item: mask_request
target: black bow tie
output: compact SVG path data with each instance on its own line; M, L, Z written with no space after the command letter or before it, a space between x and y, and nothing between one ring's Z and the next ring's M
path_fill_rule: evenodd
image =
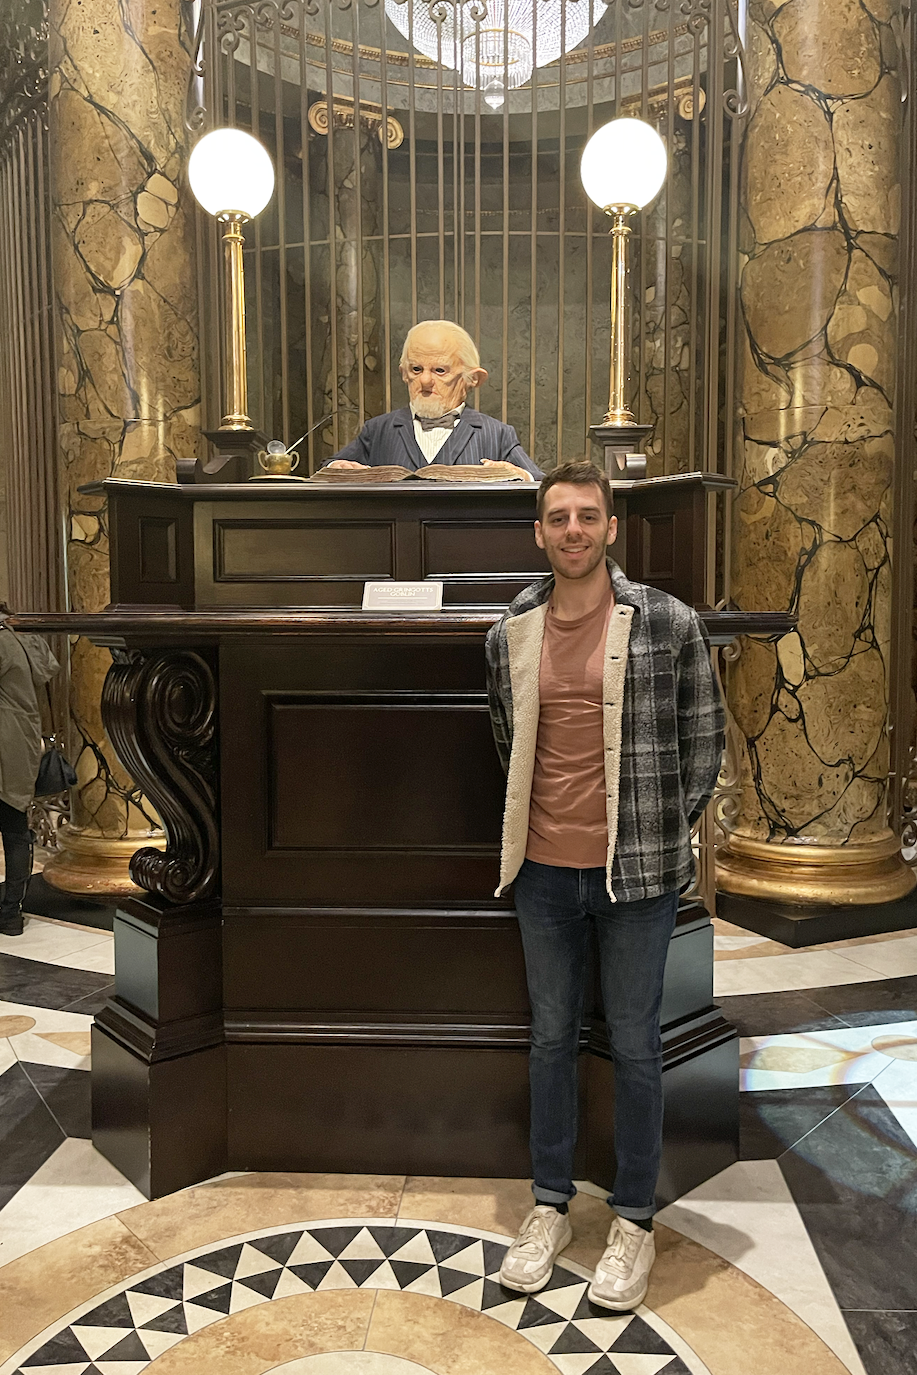
M455 424L458 422L459 416L457 412L451 411L439 417L430 418L421 416L415 416L415 418L420 424L422 431L427 432L439 428L450 430L454 428Z

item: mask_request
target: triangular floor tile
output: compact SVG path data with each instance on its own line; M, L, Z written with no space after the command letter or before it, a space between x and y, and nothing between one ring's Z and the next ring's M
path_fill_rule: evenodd
M418 1234L419 1229L406 1228L397 1226L379 1227L374 1226L367 1229L370 1234L385 1256L390 1257L398 1251Z
M158 1316L141 1325L142 1331L148 1331L172 1334L183 1336L189 1333L185 1319L185 1304L178 1304L165 1311Z
M190 1302L184 1305L186 1323L189 1335L192 1335L215 1322L220 1320L222 1315L215 1310L197 1306L197 1303ZM227 1288L232 1289L230 1284Z
M309 1293L313 1290L290 1269L284 1269L279 1280L273 1295L274 1300L290 1297L304 1293Z
M286 1268L311 1289L317 1289L334 1263L331 1259L327 1259L323 1261L316 1261L308 1263L291 1265Z
M639 1321L632 1313L616 1315L606 1311L604 1317L575 1318L574 1326L588 1337L603 1351L608 1351L632 1323ZM596 1308L594 1312L602 1311ZM626 1342L621 1344L626 1346Z
M402 1286L388 1261L383 1261L373 1274L368 1287L372 1289L400 1290Z
M583 1375L596 1368L594 1364L596 1358L594 1354L581 1354L570 1353L564 1355L552 1356L551 1358L563 1375ZM602 1360L608 1360L603 1355Z
M340 1254L338 1258L342 1262L346 1260L374 1260L380 1262L385 1259L385 1254L368 1230L364 1228Z
M343 1289L351 1289L356 1287L355 1282L339 1262L334 1261L318 1288L321 1291Z
M341 1227L317 1227L313 1233L330 1254L336 1258L341 1254L359 1233L363 1229L359 1226L353 1227Z
M591 1354L595 1356L602 1354L603 1348L595 1343L572 1323L568 1323L549 1352L552 1357L556 1355L583 1354Z
M175 1302L181 1301L183 1297L183 1283L185 1266L179 1265L171 1267L136 1284L131 1285L130 1292L157 1296L171 1299Z
M303 1234L300 1230L295 1232L283 1233L251 1241L249 1245L258 1251L276 1261L282 1265L286 1265L300 1240Z
M332 1259L328 1250L310 1232L305 1232L295 1246L287 1262L289 1268L302 1265L325 1262Z
M235 1314L270 1301L267 1297L255 1291L246 1284L233 1282L230 1303L230 1313ZM276 1276L283 1272L273 1272Z
M134 1326L140 1327L176 1307L172 1300L153 1295L140 1294L135 1291L128 1291L126 1296Z
M65 1375L92 1375L96 1368L91 1363L67 1363L59 1364L34 1366L30 1365L22 1365L22 1369L28 1368L30 1375Z
M262 1252L246 1244L242 1248L236 1267L231 1277L235 1280L239 1281L254 1275L260 1275L274 1268L278 1273L284 1262L273 1260Z
M102 1327L84 1325L81 1321L73 1325L73 1332L90 1358L95 1360L106 1353L130 1332L134 1331L132 1323L130 1328Z
M126 1295L122 1293L115 1296L91 1311L81 1316L72 1326L131 1328L135 1325Z
M383 1263L383 1258L373 1259L346 1259L342 1257L338 1262L347 1272L358 1287L367 1283Z
M219 1280L213 1271L200 1269L193 1263L187 1263L184 1268L184 1289L182 1297L186 1302L195 1301L198 1295L209 1293L219 1285Z
M521 1304L523 1309L526 1300L524 1296L514 1294L514 1291L509 1290L493 1280L486 1279L483 1286L482 1303L482 1311L487 1312L491 1309L517 1299Z
M148 1354L135 1330L123 1338L120 1342L105 1353L104 1363L119 1362L130 1362L141 1361L147 1364ZM102 1363L97 1360L97 1365Z
M668 1343L645 1322L637 1318L609 1349L610 1355L615 1356L618 1351L641 1354L665 1355L669 1360L674 1355Z
M454 1290L448 1297L451 1301L480 1312L483 1294L484 1279L480 1278L475 1278L472 1283L463 1288ZM442 1282L442 1268L440 1268L440 1282Z
M403 1285L404 1291L438 1298L442 1297L441 1293L438 1268L434 1265L428 1268L409 1283Z
M438 1263L445 1262L469 1246L469 1237L428 1229L426 1235L433 1255Z
M563 1320L552 1323L526 1328L521 1333L524 1337L541 1351L546 1354L568 1325Z
M142 1361L133 1361L123 1362L111 1361L105 1360L97 1362L96 1368L100 1375L142 1375L149 1363L146 1359Z
M74 1364L88 1362L90 1358L70 1328L54 1336L22 1364L23 1369L42 1366L63 1365L69 1362Z
M225 1315L229 1314L232 1289L232 1282L219 1286L204 1294L198 1294L193 1301L194 1305Z
M157 1358L183 1339L181 1334L170 1332L160 1332L148 1330L144 1330L141 1339L151 1361Z
M450 1268L483 1277L486 1273L484 1259L482 1241L476 1240L469 1246L449 1257L446 1263Z
M391 1259L389 1264L400 1286L405 1289L421 1276L433 1269L432 1263L424 1263L398 1259ZM441 1293L438 1284L436 1292Z
M484 1281L484 1295L482 1299L482 1311L486 1312L487 1316L496 1320L513 1330L517 1330L517 1326L525 1305L525 1299L521 1297L506 1302L505 1294L502 1294L502 1302L485 1306L489 1281ZM500 1287L491 1285L492 1289Z
M468 1273L459 1271L443 1265L439 1269L439 1276L442 1295L445 1298L457 1291L465 1288L479 1277L474 1273ZM483 1294L483 1281L482 1283L482 1296Z
M427 1233L421 1231L406 1241L404 1245L389 1258L393 1260L406 1261L421 1264L432 1265L438 1262Z
M617 1368L607 1355L602 1355L596 1363L587 1369L586 1375L619 1375Z
M190 1264L197 1268L220 1276L226 1279L230 1279L234 1277L240 1256L244 1248L242 1244L236 1244L194 1259Z
M274 1269L261 1274L250 1275L242 1279L237 1279L233 1283L243 1285L265 1299L273 1298L281 1277L285 1273L283 1269Z
M496 1275L500 1269L507 1250L507 1245L484 1240L482 1244L484 1257L485 1275L489 1276Z
M551 1290L547 1289L540 1291L538 1295L539 1302L562 1317L570 1319L579 1308L582 1297L586 1287L581 1279L576 1285Z
M530 1297L526 1302L525 1308L519 1322L518 1330L522 1331L528 1328L545 1324L552 1324L557 1322L558 1317L556 1313L542 1305L538 1300Z
M667 1356L661 1356L650 1354L633 1354L621 1352L614 1352L609 1355L612 1362L619 1375L658 1375L668 1367L672 1359L672 1352Z
M582 1286L586 1283L583 1279L562 1265L556 1263L546 1287L538 1293L543 1294L571 1287Z

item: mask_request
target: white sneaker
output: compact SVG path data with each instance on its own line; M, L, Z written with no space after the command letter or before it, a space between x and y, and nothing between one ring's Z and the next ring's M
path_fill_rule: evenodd
M525 1219L516 1239L507 1250L500 1271L500 1281L505 1287L525 1293L534 1293L543 1288L550 1278L556 1257L572 1241L573 1233L568 1215L562 1215L551 1205L537 1205Z
M655 1239L652 1231L647 1231L633 1222L615 1215L608 1235L607 1246L596 1268L594 1279L587 1292L589 1301L599 1306L616 1311L629 1311L640 1305L646 1296L650 1272L655 1260Z

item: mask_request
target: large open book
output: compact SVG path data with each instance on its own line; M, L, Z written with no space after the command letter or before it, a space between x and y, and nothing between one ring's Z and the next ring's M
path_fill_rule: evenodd
M383 484L418 479L453 483L526 481L528 475L516 465L504 461L490 465L446 465L430 464L416 472L399 466L382 466L359 469L322 468L308 480L313 483L358 484Z

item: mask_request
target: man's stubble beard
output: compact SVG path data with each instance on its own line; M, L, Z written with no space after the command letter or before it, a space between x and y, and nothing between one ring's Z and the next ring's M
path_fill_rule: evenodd
M442 399L437 394L429 396L420 395L414 399L412 403L415 414L424 418L437 418L445 413Z
M547 551L552 570L556 577L561 577L568 581L579 581L593 573L595 568L606 561L610 546L606 545L599 550L596 557L589 561L588 566L573 569L572 572L564 572L554 561L551 555L553 551Z

